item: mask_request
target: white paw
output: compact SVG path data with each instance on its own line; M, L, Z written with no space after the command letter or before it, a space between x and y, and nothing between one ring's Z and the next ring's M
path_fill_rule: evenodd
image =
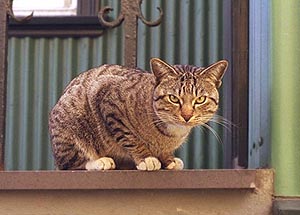
M153 157L147 157L147 158L136 166L138 170L148 171L152 171L161 169L161 163L157 158Z
M91 161L87 162L86 166L85 166L87 170L111 170L116 168L116 167L115 163L113 159L108 157L103 157L97 160L93 161Z
M184 165L183 161L179 158L174 158L174 162L170 163L166 168L166 169L173 170L182 170L184 166Z

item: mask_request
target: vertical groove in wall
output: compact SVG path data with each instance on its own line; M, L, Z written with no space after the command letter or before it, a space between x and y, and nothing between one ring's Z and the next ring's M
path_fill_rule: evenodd
M104 63L123 64L123 27L116 28L107 30L104 35L98 38L13 38L9 39L8 89L6 133L5 162L6 170L47 169L53 169L53 161L48 132L48 114L69 81L81 72ZM151 28L138 21L139 28L138 33L138 67L149 70L149 58L158 56L171 64L192 64L200 66L205 66L217 60L222 58L222 12L222 5L217 0L203 1L194 0L186 1L169 1L156 0L152 1L143 1L142 10L147 20L157 20L159 13L155 7L161 7L164 12L163 22L160 26ZM184 161L187 168L222 168L222 145L206 128L196 128L191 134L187 143L180 148L177 153ZM117 17L120 10L120 5L118 1L104 1L100 4L104 6L109 5L113 7L112 17ZM219 126L211 124L221 137L222 130Z

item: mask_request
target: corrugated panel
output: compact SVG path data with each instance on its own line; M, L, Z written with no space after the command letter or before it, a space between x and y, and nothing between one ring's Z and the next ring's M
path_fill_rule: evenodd
M51 108L55 104L68 82L80 72L92 67L105 63L123 64L123 35L122 26L108 31L100 38L82 38L78 39L70 38L63 39L59 38L43 38L39 39L27 38L10 38L9 45L8 89L5 160L6 169L11 170L42 169L53 169L53 161L48 132L48 114ZM157 6L161 6L165 15L162 24L158 27L150 28L139 22L138 41L138 67L149 69L148 60L152 57L160 57L172 64L183 64L206 65L222 58L223 50L222 40L223 36L222 21L222 3L216 0L202 1L157 1L144 1L142 9L146 18L153 20L158 17ZM177 153L184 161L187 168L222 168L222 150L223 146L207 129L195 129L189 139L189 143L184 145ZM102 0L103 4L111 5L115 10L115 15L119 10L118 1L107 2ZM222 129L216 125L212 125L216 130L222 137Z

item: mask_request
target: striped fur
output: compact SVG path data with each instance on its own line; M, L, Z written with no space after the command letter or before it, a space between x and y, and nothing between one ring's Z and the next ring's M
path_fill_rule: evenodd
M49 118L49 128L55 162L58 169L114 169L127 169L136 168L146 170L155 170L161 168L176 169L176 165L182 165L179 159L174 159L173 152L184 142L192 127L206 123L214 114L217 110L219 101L218 89L227 66L227 61L220 61L206 68L184 65L177 65L171 66L159 59L154 58L150 61L152 74L138 69L132 69L116 65L104 65L90 70L81 74L70 82L64 91L61 97L50 113ZM202 99L204 103L198 104Z

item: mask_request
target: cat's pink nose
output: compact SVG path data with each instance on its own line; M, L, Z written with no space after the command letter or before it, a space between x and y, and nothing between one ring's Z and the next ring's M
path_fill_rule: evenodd
M181 115L186 122L188 122L191 118L193 115L194 111L193 109L189 107L189 105L184 104L182 107L181 111Z
M191 112L191 114L189 113L183 113L181 114L185 121L188 122L193 115Z

